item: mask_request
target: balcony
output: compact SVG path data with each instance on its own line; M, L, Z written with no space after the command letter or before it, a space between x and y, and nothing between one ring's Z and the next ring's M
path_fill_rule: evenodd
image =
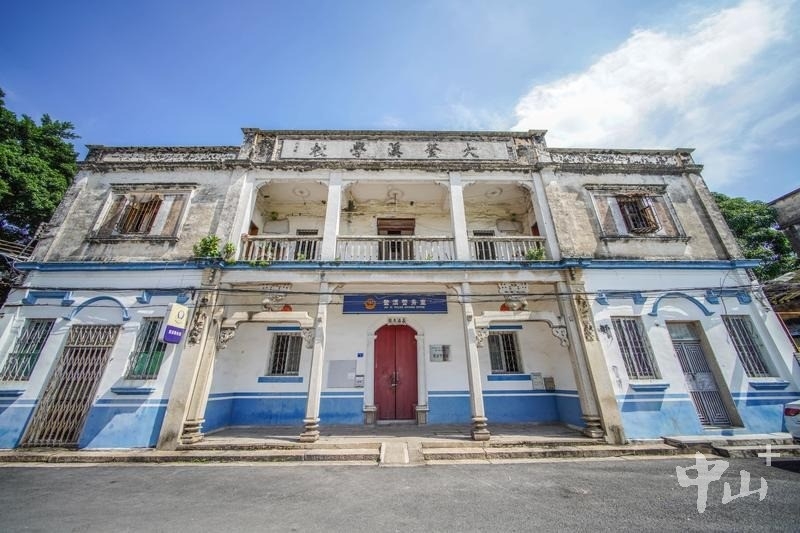
M321 237L289 235L243 235L239 260L250 262L285 262L308 261L320 261Z
M437 262L456 261L454 237L445 236L360 236L348 235L337 238L335 261L352 262L402 262L406 261ZM239 261L251 262L289 262L321 260L322 237L316 236L278 235L243 235ZM470 260L478 262L513 262L544 259L544 238L527 236L494 237L473 237L469 238Z
M471 261L509 262L531 260L540 260L545 258L544 246L545 238L528 236L498 237L469 237Z

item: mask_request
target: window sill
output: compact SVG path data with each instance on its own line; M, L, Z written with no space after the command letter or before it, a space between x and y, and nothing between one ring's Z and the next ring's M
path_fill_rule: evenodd
M688 243L692 238L688 236L668 236L645 234L627 234L623 235L605 235L598 237L603 241L631 241L629 240L644 241L671 242L679 242Z
M489 374L487 377L487 381L531 381L531 374Z
M757 390L779 390L786 389L790 384L790 382L785 380L754 381L749 381L749 386Z
M303 383L303 376L281 376L277 375L275 376L258 376L258 383Z
M657 392L664 391L670 386L669 382L653 381L655 382L629 382L630 388L636 391L645 392Z
M156 389L152 387L111 387L111 392L118 395L148 395L152 394Z

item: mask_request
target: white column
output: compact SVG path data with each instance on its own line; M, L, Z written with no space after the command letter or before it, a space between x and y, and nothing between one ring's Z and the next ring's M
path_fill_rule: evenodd
M321 256L321 260L326 261L333 261L336 257L336 246L341 214L341 201L342 191L341 174L333 172L329 176L325 224L322 237Z
M470 260L470 253L465 210L463 195L463 188L460 173L449 173L450 183L450 200L451 222L455 245L455 251L456 259L460 261L466 261Z
M532 178L534 194L532 196L532 202L536 210L536 216L540 229L540 234L546 238L545 245L549 257L554 260L561 260L561 255L558 246L558 241L552 215L547 198L544 184L548 181L556 180L552 168L545 168L538 172L532 173Z
M374 402L374 378L375 358L374 350L376 335L373 333L368 333L366 337L366 352L364 388L364 423L372 425L376 422L377 409Z
M193 317L188 334L191 339L192 329L200 329L197 343L191 343L187 340L181 353L174 379L169 391L169 398L156 449L165 450L172 450L176 449L183 434L200 434L200 421L194 420L187 424L193 398L198 393L197 386L198 376L203 366L204 358L214 355L206 350L212 319L210 315L213 311L216 301L216 291L200 292L198 298L199 304L195 307Z
M599 438L604 436L607 442L621 444L625 442L621 416L602 351L593 329L593 324L583 324L583 320L588 321L594 320L590 310L581 311L577 302L577 295L585 291L583 284L569 284L558 281L557 286L559 305L568 329L570 344L570 352L573 362L580 404L586 425L584 432L588 437ZM587 335L588 326L592 328L592 333Z
M426 359L424 334L419 334L415 336L417 343L417 382L418 397L416 409L417 424L427 424L427 416L429 409L427 403Z
M463 282L461 286L460 294L464 316L465 345L467 352L467 364L472 422L472 439L478 441L489 440L490 433L487 427L488 420L485 415L483 399L481 375L474 320L474 312L471 302L471 288L469 283Z
M317 313L314 328L314 336L312 358L309 379L306 414L303 420L304 430L298 439L302 442L315 442L319 437L319 418L320 402L322 387L326 337L327 307L331 300L328 283L323 281L319 287L320 294Z

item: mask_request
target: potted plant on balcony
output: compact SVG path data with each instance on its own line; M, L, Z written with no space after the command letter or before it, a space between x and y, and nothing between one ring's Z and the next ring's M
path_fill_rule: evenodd
M525 258L528 261L539 261L545 259L545 251L543 247L534 247L530 248L526 251Z

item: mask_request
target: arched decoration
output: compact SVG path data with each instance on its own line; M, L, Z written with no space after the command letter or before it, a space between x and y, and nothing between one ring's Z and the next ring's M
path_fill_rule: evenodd
M648 316L658 317L658 307L663 299L668 298L683 298L688 300L694 304L703 312L705 316L710 316L715 313L706 308L700 301L693 297L681 292L668 292L657 298Z
M314 324L314 319L305 312L262 311L264 312L235 312L223 321L220 328L220 332L218 337L219 349L225 349L229 341L235 336L239 323L244 322L282 323L295 322L299 324L300 330L305 341L306 347L311 348L313 347L315 333Z
M116 298L109 296L97 296L87 300L71 311L70 314L64 317L67 320L71 320L81 311L88 306L99 301L109 300L117 304L121 308L123 321L130 321L130 315L128 310L121 301Z
M569 341L566 327L560 317L554 313L549 311L531 311L501 312L487 311L480 316L475 317L476 335L476 343L479 347L483 346L485 340L488 336L489 330L493 329L492 322L544 322L549 326L553 335L558 338L561 346L568 347Z

